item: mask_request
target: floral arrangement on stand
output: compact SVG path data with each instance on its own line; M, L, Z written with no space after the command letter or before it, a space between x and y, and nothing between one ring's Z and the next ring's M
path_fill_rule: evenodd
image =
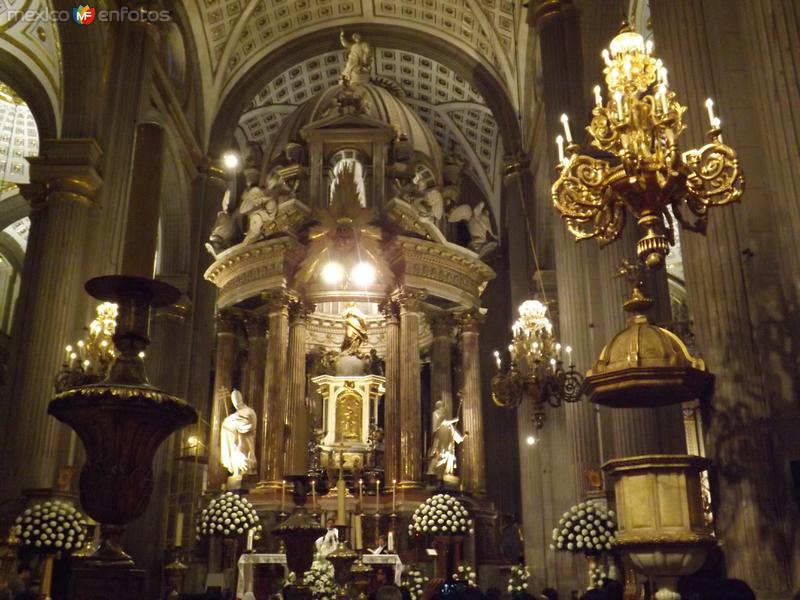
M203 536L229 538L237 538L246 534L251 530L255 530L254 539L259 540L262 527L257 514L251 503L245 498L231 492L226 492L210 500L209 504L202 512L196 529L198 537Z
M531 575L529 567L527 565L520 564L512 566L507 588L508 593L513 596L527 593L529 586L529 582Z
M454 580L466 582L468 586L476 588L478 587L477 582L477 574L471 565L465 563L458 565L455 573L452 576Z
M83 545L86 538L86 523L82 514L70 503L58 500L40 502L28 508L16 520L14 524L15 532L22 546L39 554L52 555L60 553L71 553L80 549Z
M457 499L445 494L438 494L429 498L416 509L412 516L409 533L413 535L441 535L445 536L466 535L473 533L473 522L467 510Z
M428 581L422 572L415 568L413 568L403 576L404 587L408 590L412 600L419 600L421 599Z
M550 548L557 551L565 551L575 553L582 553L588 556L596 556L610 550L616 538L616 525L613 511L607 511L602 507L592 503L583 502L570 508L568 512L564 513L557 526L553 531L553 543Z
M313 596L314 600L335 600L337 591L333 565L325 558L318 555L314 560L309 570L305 572L303 580L304 585L310 588ZM284 585L287 587L295 582L295 576L290 572Z

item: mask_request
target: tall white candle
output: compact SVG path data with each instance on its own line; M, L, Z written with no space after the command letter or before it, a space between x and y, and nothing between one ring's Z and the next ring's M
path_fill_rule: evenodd
M248 531L247 538L247 542L246 549L248 552L252 552L253 550L255 531L254 529L249 529Z
M184 520L184 513L179 512L176 514L175 527L175 538L174 547L178 548L182 547L183 528Z
M599 108L602 106L602 102L601 89L600 85L595 85L593 89L596 106Z
M561 121L564 129L566 141L570 144L572 141L572 136L569 124L568 116L565 114L561 114Z
M563 136L559 135L556 137L556 141L558 150L559 159L559 163L564 163L564 141Z
M380 480L376 480L376 503L375 501L376 514L380 512Z
M281 513L285 513L285 500L286 482L284 479L281 483Z
M316 512L316 482L313 478L311 481L312 503L312 512Z
M713 99L709 98L705 101L705 105L707 109L708 114L709 124L714 128L714 124L715 116L713 107L714 105Z
M617 110L617 114L620 121L624 118L624 113L622 101L622 94L620 91L616 91L614 95L615 102Z
M396 498L397 484L397 480L393 478L392 499L392 513L396 513Z
M390 553L394 551L394 535L392 531L389 531L387 537L387 549Z

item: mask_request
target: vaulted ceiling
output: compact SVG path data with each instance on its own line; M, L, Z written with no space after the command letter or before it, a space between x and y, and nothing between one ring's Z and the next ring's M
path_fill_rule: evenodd
M403 90L407 101L434 132L445 154L453 154L465 161L469 173L488 197L499 195L499 168L503 153L502 131L490 106L500 96L517 112L521 87L517 75L523 58L526 29L521 0L193 0L186 3L197 45L206 86L206 113L211 121L227 97L254 69L263 68L263 62L281 58L282 69L263 79L239 121L236 136L239 142L254 141L264 144L296 106L337 81L347 53L331 45L288 62L280 49L323 28L359 31L375 49L375 75L393 79ZM490 74L494 83L480 92L474 82L476 65ZM445 61L428 51L426 40L443 42L451 52ZM381 33L394 29L406 31L405 44L385 39Z

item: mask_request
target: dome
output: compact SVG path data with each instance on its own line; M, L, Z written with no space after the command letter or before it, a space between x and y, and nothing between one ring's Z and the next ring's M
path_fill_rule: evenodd
M426 159L436 178L440 181L443 163L441 150L432 132L414 111L400 97L402 90L393 84L390 91L390 82L372 82L335 85L310 98L291 113L273 136L265 154L265 164L270 165L279 157L289 143L304 142L300 131L303 127L329 116L329 111L341 95L351 92L364 98L364 116L390 125L400 134L407 138L413 152L417 157Z
M674 333L650 323L644 314L636 314L630 319L628 327L618 333L604 348L595 364L587 374L583 388L592 402L615 407L651 407L673 404L697 398L706 392L714 376L707 372L703 361L692 356L681 340Z

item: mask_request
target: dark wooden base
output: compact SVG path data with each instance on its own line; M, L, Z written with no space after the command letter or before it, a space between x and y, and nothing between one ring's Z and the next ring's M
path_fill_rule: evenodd
M72 570L70 581L69 600L142 600L146 595L146 571L128 567L77 567Z

